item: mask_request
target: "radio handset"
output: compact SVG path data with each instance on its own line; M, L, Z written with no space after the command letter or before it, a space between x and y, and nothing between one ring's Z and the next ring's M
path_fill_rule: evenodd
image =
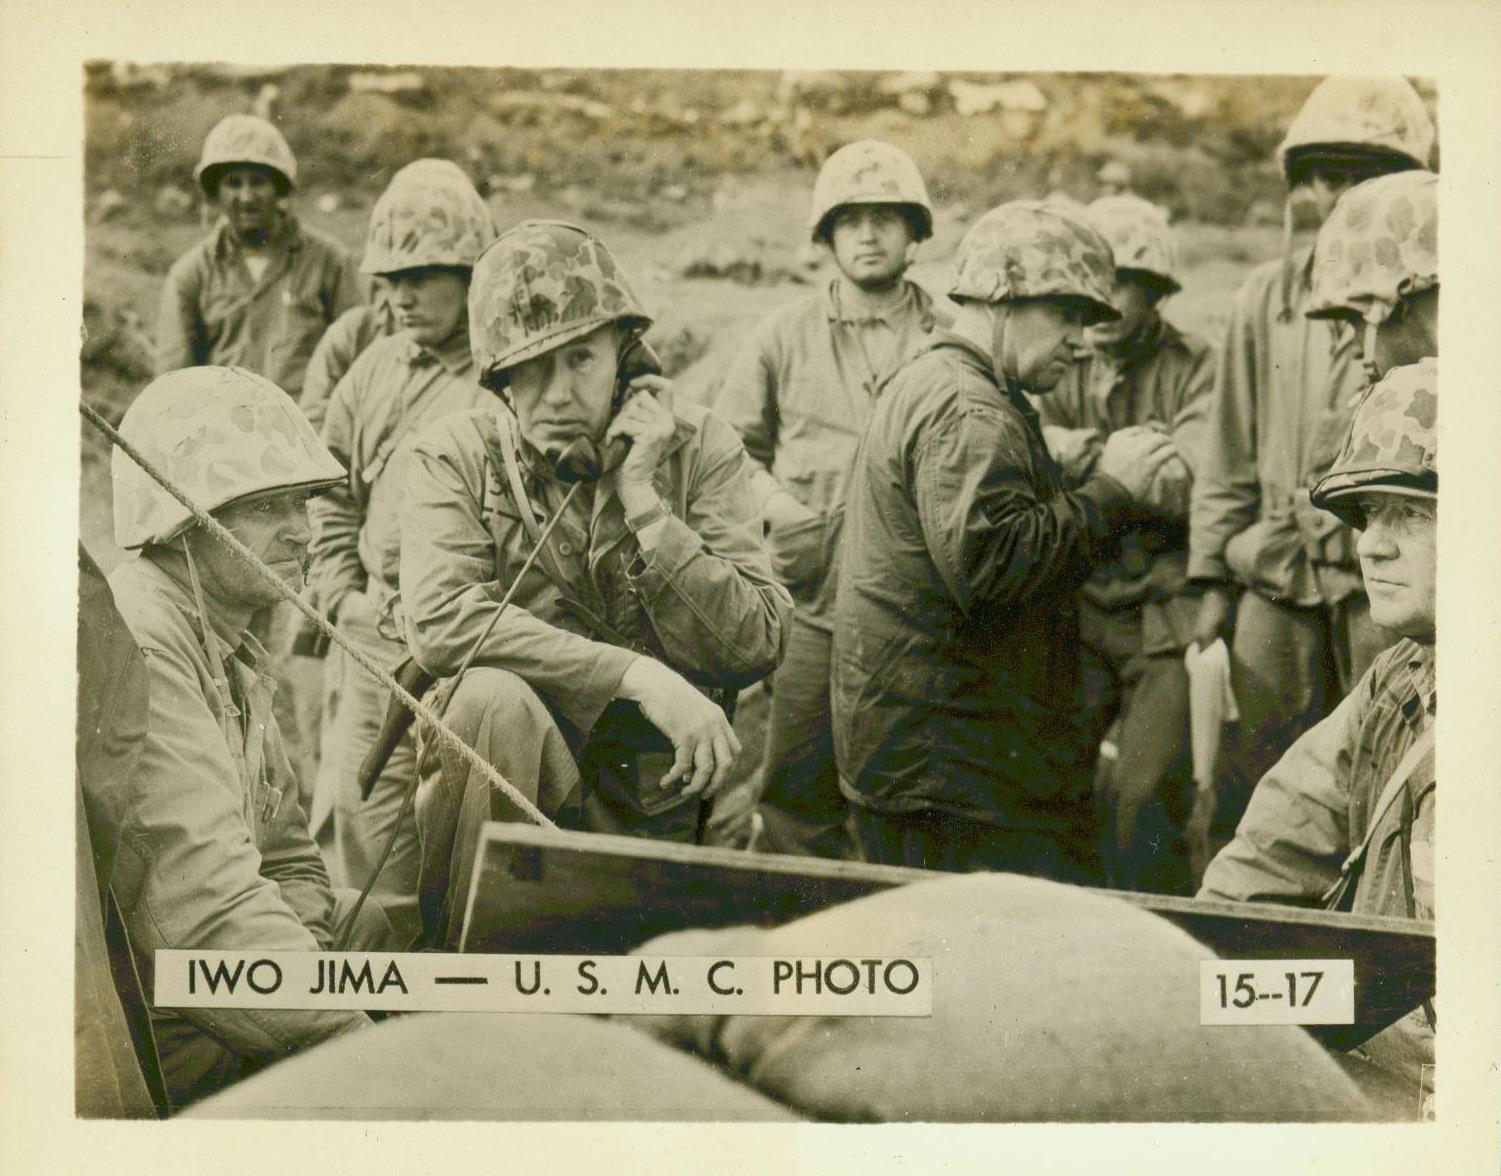
M630 438L618 436L602 448L591 437L579 436L559 450L548 452L547 457L558 480L569 484L596 480L620 464L630 446ZM618 360L615 396L612 405L612 415L621 405L631 382L643 375L662 375L661 362L652 348L642 338L635 338L622 352Z

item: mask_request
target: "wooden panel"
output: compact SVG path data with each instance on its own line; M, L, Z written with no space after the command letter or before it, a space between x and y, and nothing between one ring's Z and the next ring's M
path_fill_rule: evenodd
M675 930L748 924L773 926L879 890L947 875L917 869L696 847L619 837L559 832L515 824L486 824L465 919L463 951L504 953L625 954L656 935ZM1348 915L1259 904L1240 904L1111 891L1103 892L1168 919L1224 958L1353 958L1356 977L1356 1025L1309 1028L1325 1044L1346 1049L1391 1023L1433 995L1434 943L1432 923Z

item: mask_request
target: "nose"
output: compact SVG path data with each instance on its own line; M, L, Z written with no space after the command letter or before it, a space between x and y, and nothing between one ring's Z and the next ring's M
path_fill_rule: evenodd
M307 547L311 540L311 528L306 505L300 501L287 510L278 533L283 542L303 548Z
M1379 561L1393 559L1397 553L1397 546L1388 526L1380 517L1368 516L1367 525L1359 534L1356 545L1357 556L1364 560Z
M390 300L399 308L409 309L415 305L416 299L416 292L413 283L403 278L389 280L388 288Z
M540 400L549 407L559 408L568 405L573 399L572 383L564 364L554 362L549 365L543 380Z

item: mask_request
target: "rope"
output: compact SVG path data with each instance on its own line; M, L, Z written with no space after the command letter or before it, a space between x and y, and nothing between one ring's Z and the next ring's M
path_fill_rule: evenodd
M387 671L351 642L286 584L217 520L193 502L90 405L80 402L81 414L192 514L196 522L250 565L256 574L308 618L358 665L393 693L415 716L423 721L437 738L457 754L535 823L548 828L557 827L543 813L468 744L447 726L437 713L408 691Z

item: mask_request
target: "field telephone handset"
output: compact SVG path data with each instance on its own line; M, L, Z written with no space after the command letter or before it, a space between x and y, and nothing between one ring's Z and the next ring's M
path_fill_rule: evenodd
M630 445L630 439L622 436L614 438L608 445L600 446L589 436L579 436L562 448L549 451L546 456L559 480L565 483L589 482L598 479L621 463ZM638 337L630 342L620 355L617 366L616 390L612 407L612 416L623 404L631 382L642 375L662 375L660 359L650 345Z

